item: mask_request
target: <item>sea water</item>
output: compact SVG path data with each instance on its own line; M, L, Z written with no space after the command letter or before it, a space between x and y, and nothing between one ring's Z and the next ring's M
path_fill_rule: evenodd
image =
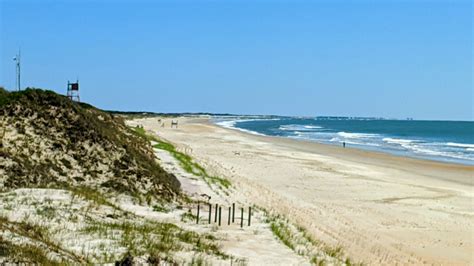
M276 136L308 140L328 144L341 145L345 143L347 147L353 147L390 153L403 156L407 156L441 161L445 161L463 164L474 165L474 122L466 121L426 121L371 119L353 118L306 118L284 117L250 117L239 116L235 117L214 117L214 122L222 126L241 130L250 133L262 135Z

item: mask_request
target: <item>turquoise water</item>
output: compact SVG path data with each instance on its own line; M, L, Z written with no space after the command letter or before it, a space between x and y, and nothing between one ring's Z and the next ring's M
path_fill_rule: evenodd
M322 118L295 118L287 117L269 118L255 117L251 118L245 117L235 117L231 118L218 118L214 121L220 125L258 134L309 140L322 143L340 145L345 142L346 146L379 151L405 156L474 165L474 122L442 121L385 120L377 120Z

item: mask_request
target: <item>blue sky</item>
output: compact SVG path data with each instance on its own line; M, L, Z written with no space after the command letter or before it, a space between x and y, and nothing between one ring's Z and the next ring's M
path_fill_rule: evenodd
M15 70L12 58L21 45L24 85L50 89L65 94L67 80L80 79L82 99L103 109L169 112L210 112L248 114L377 116L381 117L454 120L473 120L472 54L472 6L470 1L215 1L47 1L0 0L0 84L10 89L15 85Z

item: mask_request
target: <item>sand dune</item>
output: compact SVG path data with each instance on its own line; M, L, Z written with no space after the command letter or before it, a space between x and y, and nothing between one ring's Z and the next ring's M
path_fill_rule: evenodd
M399 157L385 154L331 146L302 141L252 135L216 126L204 118L179 118L179 129L169 129L169 121L165 121L167 127L161 127L156 118L139 120L142 125L175 144L198 160L210 170L231 179L252 202L285 215L292 221L308 230L314 237L331 245L341 245L346 253L355 260L371 264L422 264L467 265L474 264L474 212L473 167Z

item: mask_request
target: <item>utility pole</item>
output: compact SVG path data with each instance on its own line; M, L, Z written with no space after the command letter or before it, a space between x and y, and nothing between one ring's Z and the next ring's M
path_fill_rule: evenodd
M18 53L13 59L16 63L16 82L17 90L20 91L21 89L21 51L20 49Z

